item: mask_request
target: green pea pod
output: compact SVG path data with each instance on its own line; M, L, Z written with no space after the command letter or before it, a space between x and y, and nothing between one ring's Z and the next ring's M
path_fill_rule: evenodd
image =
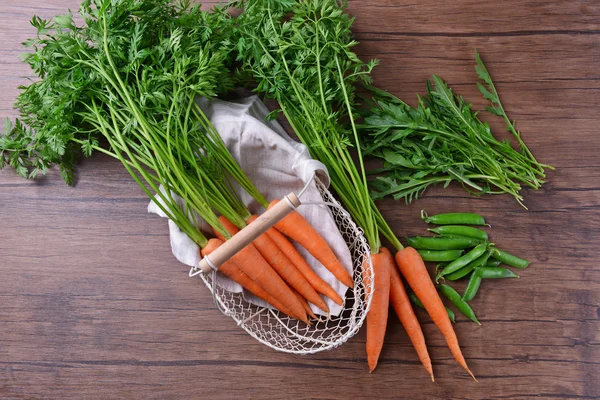
M424 309L424 305L422 303L418 298L414 292L410 291L408 294L410 299L414 304L423 309Z
M409 290L408 295L412 303L423 309L425 309L424 305L421 302L415 294L411 291L410 292ZM445 307L447 312L448 316L452 323L455 323L455 316L454 312L447 307Z
M501 261L496 259L488 259L484 266L485 267L498 267L501 263Z
M477 293L481 283L482 279L481 275L476 269L472 274L462 297L463 300L467 302L471 301Z
M416 249L437 250L454 250L471 248L476 246L479 242L478 240L471 238L453 238L431 237L410 237L406 239L408 244L408 245Z
M471 265L474 263L471 263L466 266L450 274L443 276L436 276L436 280L442 279L442 278L449 281L455 281L463 278L469 275L474 269L475 268Z
M483 230L472 227L467 226L449 225L443 225L445 226L440 226L433 229L428 229L428 231L436 233L440 235L455 235L465 237L469 237L481 240L488 240L488 234Z
M494 248L494 252L492 253L492 257L498 260L507 265L517 268L521 268L521 269L529 267L530 262L526 260L513 255L497 248Z
M477 319L472 309L467 302L463 300L459 294L453 288L445 284L441 284L437 286L441 292L455 305L458 310L468 318L473 321L480 325L481 325Z
M475 260L464 267L454 272L444 276L445 279L452 281L460 279L466 276L474 270L475 268L483 266L486 264L490 256L490 251L486 252Z
M441 262L448 261L452 261L456 259L462 255L463 250L418 250L418 252L421 256L424 261Z
M480 267L476 269L483 279L492 279L513 278L519 278L519 275L510 270L506 268L498 267Z
M450 320L451 320L452 323L455 323L455 314L452 310L447 307L445 307L446 310Z
M449 264L438 274L438 278L449 274L459 270L464 267L470 263L474 261L485 253L487 245L485 244L479 244L472 250L468 253L455 260Z
M428 216L426 212L423 209L421 212L421 217L424 222L439 225L477 225L482 226L486 225L484 217L478 214L470 213L447 213Z
M445 234L437 236L439 238L450 238L467 239L471 239L473 240L475 244L479 244L484 243L487 241L480 239L476 239L471 237L458 235L454 234Z

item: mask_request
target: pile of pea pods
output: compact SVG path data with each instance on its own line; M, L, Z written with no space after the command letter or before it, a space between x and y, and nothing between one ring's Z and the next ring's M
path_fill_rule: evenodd
M416 249L425 261L437 262L435 282L438 289L465 316L480 325L474 312L468 303L475 298L483 279L515 278L519 277L515 272L499 265L504 264L511 267L522 269L528 267L530 262L500 249L490 242L486 232L472 226L487 226L484 216L472 213L448 213L428 216L423 210L421 216L424 222L439 226L428 230L438 235L431 237L420 236L407 238L408 245ZM453 281L470 278L466 288L462 295L449 285L439 281ZM422 307L418 299L413 293L409 293L409 297L417 306ZM455 316L451 309L447 309L450 319L454 322Z

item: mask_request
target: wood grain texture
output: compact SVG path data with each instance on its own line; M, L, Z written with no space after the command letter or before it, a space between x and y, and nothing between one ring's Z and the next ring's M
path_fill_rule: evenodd
M474 383L454 362L437 329L420 313L437 380L431 384L398 321L391 318L379 368L369 376L364 349L364 331L336 350L311 356L282 355L257 343L216 310L208 292L171 256L166 221L146 213L147 199L116 161L99 155L80 163L76 188L65 187L56 170L34 182L24 181L8 169L0 172L0 397L8 399L164 398L287 398L526 399L530 398L591 399L600 398L600 267L598 263L600 224L600 172L598 127L600 123L600 2L590 1L407 1L351 1L360 56L382 60L374 75L378 85L412 102L432 73L440 74L466 98L479 99L475 86L473 47L479 50L495 80L510 116L517 120L525 139L538 158L557 167L542 190L525 192L527 212L507 196L472 198L459 188L435 189L410 206L391 201L381 202L382 211L400 236L424 233L417 215L422 207L431 213L447 211L480 211L491 222L490 236L500 246L534 261L518 280L484 282L483 294L472 303L482 324L481 328L459 316L456 327L465 356L481 383ZM79 0L0 1L0 115L15 116L11 105L29 70L19 62L20 43L35 32L26 22L35 14L47 17L78 7ZM493 120L493 128L504 129Z

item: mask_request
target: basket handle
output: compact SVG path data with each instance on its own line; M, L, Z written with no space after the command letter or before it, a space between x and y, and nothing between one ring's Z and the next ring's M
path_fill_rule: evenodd
M299 198L292 192L286 196L274 206L269 208L266 212L262 214L253 222L244 228L200 261L198 267L202 272L207 273L213 269L217 269L234 255L261 235L292 211L301 205Z

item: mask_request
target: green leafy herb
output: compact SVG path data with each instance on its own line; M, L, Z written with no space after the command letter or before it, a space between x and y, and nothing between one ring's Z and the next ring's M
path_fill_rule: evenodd
M468 192L478 195L510 193L521 205L523 199L520 193L523 184L537 189L544 183L545 175L544 168L553 168L537 161L522 141L521 136L505 113L493 83L478 54L476 55L477 62L476 71L485 84L477 83L484 97L492 104L486 110L505 119L508 129L517 139L520 149L516 151L508 141L498 141L492 134L488 124L480 120L478 114L464 98L455 94L441 78L434 75L433 82L427 82L427 95L418 98L418 104L415 109L393 95L372 87L373 99L368 101L369 110L363 112L365 122L359 126L362 134L362 145L366 154L375 155L385 160L384 167L372 172L380 175L372 181L372 198L378 199L388 196L398 199L402 198L409 202L417 198L431 185L441 184L445 187L454 181L463 185Z

